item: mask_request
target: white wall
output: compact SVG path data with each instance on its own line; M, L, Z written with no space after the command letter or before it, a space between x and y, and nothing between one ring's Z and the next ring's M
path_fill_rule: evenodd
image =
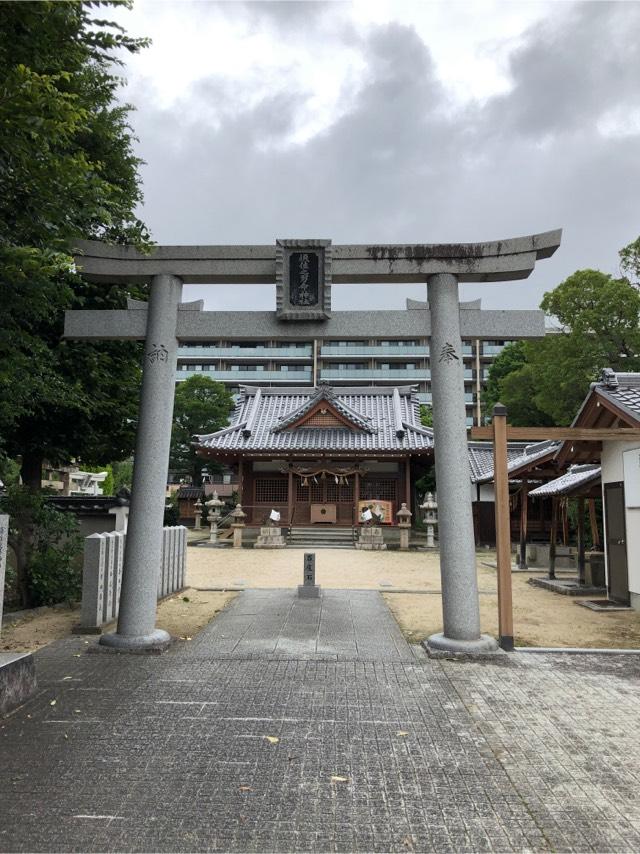
M629 589L631 596L631 604L635 609L640 610L640 507L626 507L625 516ZM640 450L640 443L624 442L612 442L604 441L601 460L602 470L603 498L604 496L604 483L625 481L625 504L629 503L634 490L631 484L631 466L627 464L626 479L623 462L623 455L624 451ZM605 543L606 541L606 526L605 528ZM607 566L607 581L608 579L608 564Z

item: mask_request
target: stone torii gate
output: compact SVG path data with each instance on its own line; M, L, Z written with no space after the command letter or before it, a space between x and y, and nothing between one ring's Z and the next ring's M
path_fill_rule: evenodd
M128 310L66 312L65 337L89 340L145 340L144 362L129 525L117 632L101 636L100 644L128 651L163 649L171 641L167 633L155 628L157 575L161 557L161 538L176 376L178 340L207 335L202 322L202 301L181 304L182 284L277 284L277 318L284 321L320 322L329 316L331 283L395 283L426 282L431 319L430 357L438 496L444 632L428 639L433 649L474 652L496 649L495 639L480 634L480 625L471 498L469 479L458 283L509 281L529 277L537 260L550 257L560 245L561 230L488 243L405 245L333 245L327 240L278 240L275 245L231 246L158 246L148 256L132 248L85 241L77 246L76 263L83 276L93 282L150 282L149 303L130 301Z

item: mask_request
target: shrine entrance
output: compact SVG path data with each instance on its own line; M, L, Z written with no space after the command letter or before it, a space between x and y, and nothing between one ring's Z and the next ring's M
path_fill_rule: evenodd
M355 476L346 476L341 479L323 472L319 478L313 478L305 485L305 480L298 479L295 490L294 519L294 524L331 524L350 525L355 524L354 486Z
M440 547L444 631L428 638L433 649L473 652L496 648L495 640L481 635L467 441L462 334L469 312L460 312L458 283L497 282L528 278L539 259L551 257L560 244L560 230L504 240L471 244L332 245L330 239L276 240L275 245L201 246L155 246L147 255L132 247L80 241L74 254L78 271L90 281L150 284L148 303L130 300L127 309L66 311L65 337L74 339L141 340L145 345L130 519L125 556L117 633L102 635L100 644L129 651L166 649L170 635L155 627L158 571L162 549L162 531L179 343L207 338L207 314L202 301L182 303L182 284L276 284L276 310L271 317L262 312L234 312L224 321L233 330L261 330L293 322L312 332L317 324L336 326L336 337L348 336L350 326L332 319L331 292L333 284L387 284L396 289L404 283L426 283L428 306L424 313L424 329L429 339L431 384L440 516ZM346 400L333 409L314 398L312 410L294 406L289 416L302 429L323 426L327 417L334 421L336 439L346 419L359 444L330 442L333 455L353 460L354 449L376 460L390 452L409 459L406 435L421 436L421 427L409 421L396 394L387 417L372 427L367 409L357 414ZM325 480L308 486L300 506L311 510L324 502L336 508L336 524L347 509L352 479L330 486ZM237 447L247 451L237 437L251 438L261 426L256 420L261 408L254 398L241 423L232 429ZM317 458L318 448L311 441L294 449L297 457ZM293 422L284 416L271 431L274 436L285 435ZM289 470L286 482L287 507L293 511L293 476ZM380 330L394 332L386 312L379 312ZM269 452L265 459L282 460L287 456ZM358 508L359 496L352 494L352 511ZM482 337L488 337L489 325L482 323ZM230 445L226 453L238 457L236 449Z

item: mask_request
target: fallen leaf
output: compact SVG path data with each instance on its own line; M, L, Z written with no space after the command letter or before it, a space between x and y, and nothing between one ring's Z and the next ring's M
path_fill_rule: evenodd
M266 735L262 737L270 742L268 743L274 744L278 743L280 739L278 737Z
M55 700L54 698L51 702L50 700L50 706L55 706L57 702L56 698Z
M67 739L68 739L68 734L66 733L64 733L64 738Z
M81 657L81 654L79 653L75 654L74 653L74 657Z
M331 778L331 782L348 782L349 778L344 776L336 775L332 775Z
M77 713L81 713L81 709L75 709L74 712Z
M247 791L251 791L253 789L249 786L247 785L243 785L239 787L239 791L243 792Z
M63 676L63 681L71 680L74 677L70 676L65 676L64 678Z
M396 734L399 737L404 737L409 735L410 734L406 731L397 731Z
M27 714L27 718L31 718L32 716L31 714Z

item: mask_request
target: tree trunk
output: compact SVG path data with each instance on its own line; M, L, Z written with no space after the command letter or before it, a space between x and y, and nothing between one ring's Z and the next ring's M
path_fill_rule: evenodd
M10 537L9 542L15 555L16 565L16 585L21 607L25 609L30 608L32 604L32 599L29 581L28 565L29 555L29 547L27 542L28 536L24 535L28 532L23 532L23 535L15 538Z
M33 454L28 452L22 455L21 471L20 469L23 484L31 491L36 492L41 489L43 458L40 454Z

